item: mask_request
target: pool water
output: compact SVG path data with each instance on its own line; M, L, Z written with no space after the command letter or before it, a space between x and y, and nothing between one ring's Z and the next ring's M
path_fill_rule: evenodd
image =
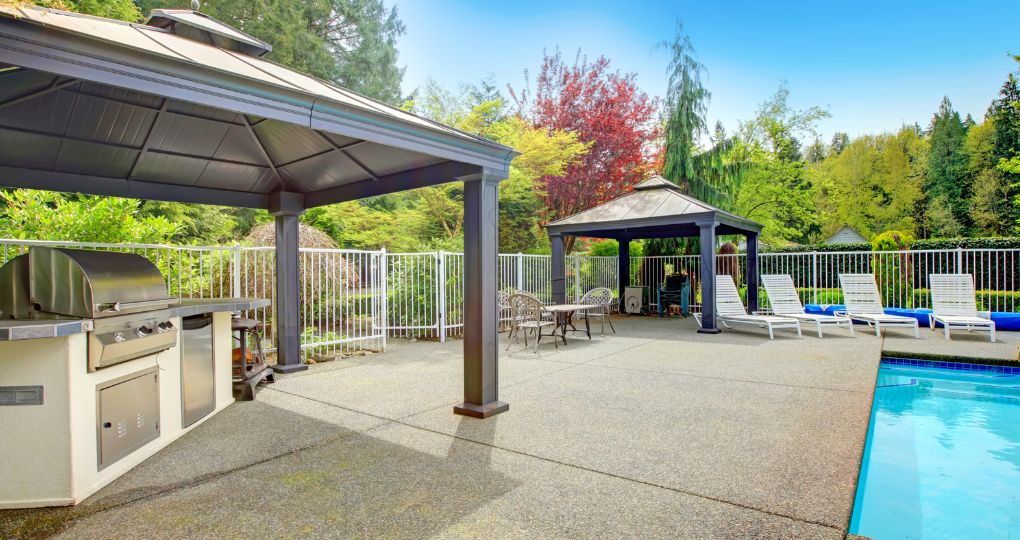
M979 539L1020 538L1020 369L897 360L884 360L879 370L874 403L852 520L849 532L881 540L927 538Z

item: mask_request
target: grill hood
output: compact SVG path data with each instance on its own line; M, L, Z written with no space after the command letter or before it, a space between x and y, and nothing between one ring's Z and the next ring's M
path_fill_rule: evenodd
M106 252L32 246L27 255L13 259L0 271L0 275L8 274L7 279L15 278L12 283L5 283L0 293L6 298L0 299L0 308L9 316L20 318L28 311L79 318L95 319L166 308L179 301L170 298L163 277L153 263L141 256L128 253ZM31 305L23 305L26 297Z

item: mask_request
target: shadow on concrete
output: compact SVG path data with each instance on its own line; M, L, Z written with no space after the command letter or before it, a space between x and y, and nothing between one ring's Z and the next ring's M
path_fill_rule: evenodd
M78 537L129 537L235 536L248 531L276 536L285 533L345 536L383 535L398 538L412 538L447 528L472 511L515 488L514 481L490 469L492 447L454 438L446 457L423 452L342 426L351 419L323 419L319 411L304 414L258 401L235 404L77 506L69 507L0 511L0 538L45 538L55 535Z

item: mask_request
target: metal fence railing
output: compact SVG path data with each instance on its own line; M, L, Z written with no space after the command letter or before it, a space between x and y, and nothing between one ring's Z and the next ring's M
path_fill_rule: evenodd
M381 251L314 249L300 249L302 348L309 353L336 353L360 348L383 349L388 336L439 339L462 335L464 323L463 254L450 252L392 253ZM835 252L767 253L759 255L760 274L791 274L803 303L842 304L839 273L874 273L887 307L930 308L929 274L937 273L971 273L975 279L979 309L1020 313L1020 299L1015 291L1020 282L1020 249L959 249L886 252ZM208 297L254 297L275 299L275 264L273 247L181 246L0 240L0 264L26 251L29 246L36 245L133 252L150 258L165 276L170 294L183 298ZM547 303L552 301L550 255L500 254L498 262L498 286L502 291L525 290ZM630 262L631 285L648 285L653 303L656 288L669 274L686 273L692 281L691 308L700 310L700 259L699 255L633 257ZM567 299L574 302L594 287L618 288L618 265L616 256L567 255L565 262ZM746 255L718 255L716 272L731 274L746 295ZM270 342L275 334L271 307L248 312L247 316L264 321ZM761 289L759 309L768 308L768 298Z

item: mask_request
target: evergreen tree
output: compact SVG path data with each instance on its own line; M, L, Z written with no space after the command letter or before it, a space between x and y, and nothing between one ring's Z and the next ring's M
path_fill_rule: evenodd
M805 161L809 163L817 163L823 161L825 158L827 153L827 149L823 142L817 137L812 144L807 149L805 153Z
M968 173L968 162L964 147L966 129L958 111L954 110L949 99L944 97L929 127L930 145L927 174L924 189L928 211L934 216L939 216L938 220L931 222L932 234L939 236L956 236L971 224L968 209L968 200L972 191L971 179Z
M1020 85L1016 76L1010 74L1000 90L998 98L992 102L989 112L989 120L994 122L994 128L992 158L997 162L997 173L1001 175L1007 196L1009 222L1016 228L1020 228L1020 172L1010 165L1020 159Z
M850 142L848 134L844 132L835 132L832 138L828 154L830 156L837 156L842 153Z
M369 97L391 104L399 104L401 100L400 87L404 69L397 66L396 39L406 31L394 7L387 8L380 0L217 0L204 2L201 7L203 12L272 45L273 50L266 58L333 83ZM157 8L189 9L191 0L135 0L144 15Z

